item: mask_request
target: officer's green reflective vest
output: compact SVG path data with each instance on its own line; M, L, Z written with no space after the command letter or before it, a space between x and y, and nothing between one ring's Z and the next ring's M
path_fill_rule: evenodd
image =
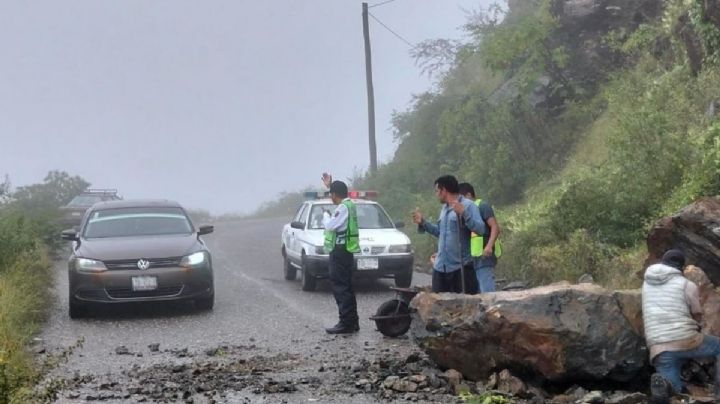
M470 246L471 250L471 256L475 257L479 257L483 255L485 245L485 241L483 235L479 235L473 231L471 234L471 242ZM502 245L499 239L496 239L494 246L494 255L499 258L502 254ZM477 199L473 202L479 207L482 201L481 199Z
M360 252L359 239L359 235L356 206L349 198L341 203L348 209L348 220L346 230L342 232L331 231L327 230L324 233L325 238L324 243L324 249L327 254L334 249L336 244L344 244L348 252L355 253Z

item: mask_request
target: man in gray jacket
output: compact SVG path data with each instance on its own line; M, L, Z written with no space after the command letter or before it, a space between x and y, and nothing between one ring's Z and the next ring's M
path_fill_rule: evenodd
M642 292L643 316L646 340L650 353L650 360L657 372L651 376L651 403L661 404L669 403L673 393L679 393L683 390L680 373L683 363L689 359L716 357L716 387L715 394L718 398L720 383L720 341L718 337L702 334L700 328L702 310L700 305L698 288L694 283L684 277L682 271L685 264L685 257L681 250L669 250L664 255L660 263L649 266L645 272Z

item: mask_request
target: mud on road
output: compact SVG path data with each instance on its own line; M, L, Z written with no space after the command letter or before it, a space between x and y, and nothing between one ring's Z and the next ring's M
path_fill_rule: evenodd
M369 318L381 303L393 297L390 280L360 282L356 285L361 332L348 336L329 336L323 329L337 321L337 310L328 285L321 281L317 292L302 292L298 281L283 280L280 238L282 219L216 223L216 233L204 237L213 253L216 292L215 310L200 313L190 304L144 304L96 308L90 318L70 320L67 314L67 276L64 262L56 265L55 301L49 320L37 343L38 359L55 358L66 352L67 359L51 372L43 384L44 391L52 393L55 402L68 403L93 401L112 402L290 402L364 402L391 401L450 402L457 401L441 374L419 352L408 338L391 339L381 335ZM414 284L430 284L429 276L416 273Z

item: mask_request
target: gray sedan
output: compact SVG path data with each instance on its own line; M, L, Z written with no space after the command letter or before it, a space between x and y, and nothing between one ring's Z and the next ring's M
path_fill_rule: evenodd
M62 233L63 239L73 241L73 250L68 262L69 288L69 314L72 319L85 315L90 303L112 303L148 301L193 300L199 309L208 310L213 309L214 297L212 262L210 252L199 236L213 232L213 226L201 226L196 230L184 209L176 202L161 200L128 200L122 201L101 202L92 206L84 218L79 231L67 230Z

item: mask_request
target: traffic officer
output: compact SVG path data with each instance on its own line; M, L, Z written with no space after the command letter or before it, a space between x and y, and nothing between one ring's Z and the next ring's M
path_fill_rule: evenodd
M325 217L323 223L325 231L325 251L329 253L329 276L334 297L338 306L339 314L339 321L334 327L325 329L328 334L347 334L359 331L359 325L356 300L352 285L352 277L354 265L354 253L360 252L358 223L356 206L348 196L348 187L343 181L333 181L329 174L324 173L322 178L325 185L329 190L332 201L337 207L333 215Z

